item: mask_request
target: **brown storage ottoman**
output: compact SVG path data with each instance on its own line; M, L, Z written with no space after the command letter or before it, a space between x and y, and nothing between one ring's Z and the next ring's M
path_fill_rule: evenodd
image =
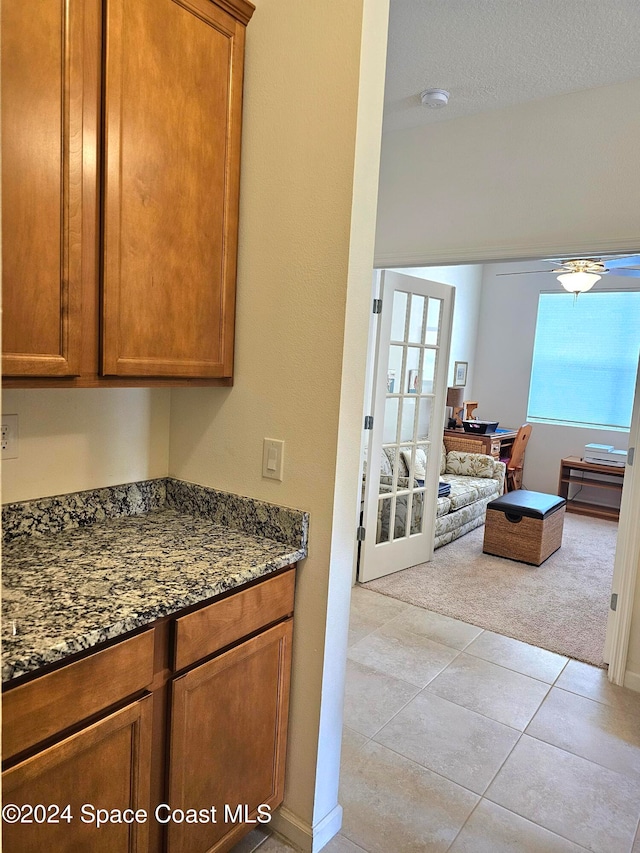
M526 490L516 490L491 501L487 506L484 536L483 552L538 566L561 547L566 500L564 498Z

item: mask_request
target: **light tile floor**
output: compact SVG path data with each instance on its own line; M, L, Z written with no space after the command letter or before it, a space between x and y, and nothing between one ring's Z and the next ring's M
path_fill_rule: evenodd
M578 853L640 853L640 694L610 685L605 671L357 587L353 590L347 675L340 796L344 814L342 832L323 849L328 853ZM253 833L233 853L248 853L258 845L260 853L287 853L294 849L276 836Z

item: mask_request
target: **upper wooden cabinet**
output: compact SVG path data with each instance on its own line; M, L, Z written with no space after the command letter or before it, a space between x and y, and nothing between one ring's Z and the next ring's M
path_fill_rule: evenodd
M85 167L91 182L95 182L95 156L84 150L84 121L95 121L97 110L95 91L98 79L88 82L83 63L91 58L91 39L85 41L83 0L37 0L33 3L3 0L1 45L2 69L2 129L3 373L21 376L70 376L80 373L82 313L81 293L83 276L88 274L96 285L93 268L83 269L85 241L95 242L95 229L89 234L84 228L95 222L95 210L84 209Z
M2 0L2 78L4 354L3 371L8 386L60 385L88 386L167 383L230 384L232 379L244 34L254 6L244 0L104 0L55 0Z

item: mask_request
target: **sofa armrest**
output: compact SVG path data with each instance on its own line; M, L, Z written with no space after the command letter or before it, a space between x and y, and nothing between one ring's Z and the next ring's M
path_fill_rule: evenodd
M495 471L494 475L494 479L502 480L506 473L506 465L503 461L494 460Z

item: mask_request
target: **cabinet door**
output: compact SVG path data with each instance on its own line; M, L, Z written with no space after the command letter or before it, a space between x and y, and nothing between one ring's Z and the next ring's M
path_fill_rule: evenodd
M290 619L176 679L173 686L169 792L169 801L174 808L216 809L216 823L189 824L172 822L168 828L169 853L199 853L227 850L247 831L242 818L257 821L257 806L267 805L273 809L282 802L283 793L291 653L292 620Z
M107 5L105 104L106 162L105 179L102 373L107 376L226 377L232 376L236 259L240 129L244 25L208 0L111 0Z
M94 3L81 0L2 0L2 153L3 373L13 376L70 376L80 372L81 288L84 263L89 276L94 274L90 261L95 262L95 208L87 211L87 203L94 195L98 76L91 76L99 37Z
M41 823L42 813L34 810L31 823L3 824L3 848L23 853L41 853L46 850L61 853L84 850L94 853L134 852L142 853L148 849L148 823L107 823L97 828L95 822L84 822L92 813L86 811L86 805L108 810L143 809L149 811L152 697L148 696L88 727L4 772L2 778L4 804L59 805L62 815L50 810L46 813L49 818L58 817L59 823ZM62 811L69 804L69 812Z

